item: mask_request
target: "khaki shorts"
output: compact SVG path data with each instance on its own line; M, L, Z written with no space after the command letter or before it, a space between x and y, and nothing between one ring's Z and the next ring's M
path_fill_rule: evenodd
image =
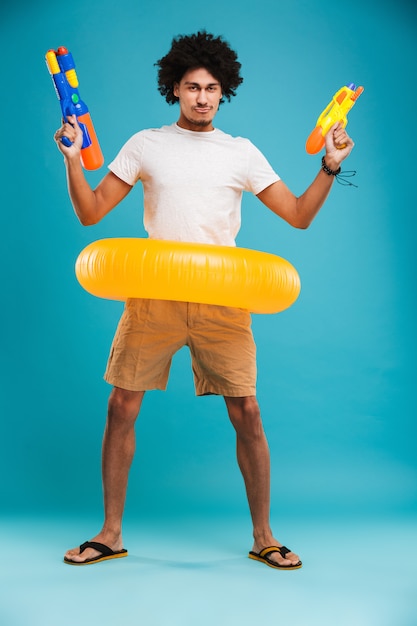
M114 338L104 378L109 384L132 391L144 391L154 389L166 390L172 358L179 349L186 345L190 348L196 395L214 394L235 397L251 396L256 394L256 350L251 329L251 314L245 310L220 306L160 300L138 299L128 299Z

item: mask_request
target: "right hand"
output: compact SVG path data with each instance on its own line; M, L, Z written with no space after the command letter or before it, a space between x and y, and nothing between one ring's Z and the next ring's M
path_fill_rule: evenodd
M67 157L79 156L79 157L83 141L83 133L77 121L76 115L67 116L67 122L63 121L62 126L54 133L54 138L60 151ZM64 145L61 141L61 137L66 137L73 143L69 147Z

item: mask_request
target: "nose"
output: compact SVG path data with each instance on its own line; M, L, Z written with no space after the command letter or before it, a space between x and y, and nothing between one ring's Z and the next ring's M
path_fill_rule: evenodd
M202 105L205 104L207 104L207 99L206 90L202 88L202 89L199 90L198 95L198 103Z

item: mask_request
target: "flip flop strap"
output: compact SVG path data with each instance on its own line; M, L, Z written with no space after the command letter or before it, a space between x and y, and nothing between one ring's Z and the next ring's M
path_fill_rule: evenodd
M264 548L258 555L262 558L266 558L271 554L275 552L277 552L284 558L286 558L286 555L292 551L285 546L278 547L276 546L272 546L270 547Z
M281 546L278 550L283 558L286 558L286 556L291 550L284 546Z
M85 549L90 548L92 548L98 551L104 556L110 556L115 553L114 552L113 550L104 544L97 542L92 541L88 541L80 545L80 555Z
M275 546L270 546L272 547L267 547L262 550L259 554L260 557L262 558L266 558L271 554L275 552L280 552L280 548L279 548Z

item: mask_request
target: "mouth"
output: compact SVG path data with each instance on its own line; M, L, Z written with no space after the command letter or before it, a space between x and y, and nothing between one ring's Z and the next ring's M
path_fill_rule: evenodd
M209 113L212 109L212 107L208 107L208 106L206 107L194 107L193 110L197 113L204 114Z

